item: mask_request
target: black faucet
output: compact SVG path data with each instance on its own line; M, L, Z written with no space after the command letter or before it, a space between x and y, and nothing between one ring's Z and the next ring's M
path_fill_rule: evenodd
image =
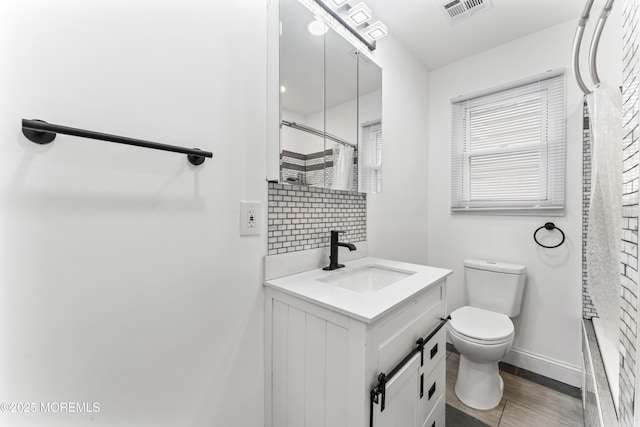
M338 241L338 237L340 233L346 233L343 231L338 231L332 230L331 233L330 256L330 265L322 269L325 270L333 270L344 267L344 264L339 264L338 259L338 246L346 247L351 251L357 250L356 246L350 243L343 243Z

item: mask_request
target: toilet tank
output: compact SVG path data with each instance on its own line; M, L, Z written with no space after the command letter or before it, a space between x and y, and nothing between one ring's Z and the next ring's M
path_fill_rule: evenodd
M504 314L510 317L516 317L520 312L526 274L526 266L473 259L464 259L465 281L468 299L468 305Z

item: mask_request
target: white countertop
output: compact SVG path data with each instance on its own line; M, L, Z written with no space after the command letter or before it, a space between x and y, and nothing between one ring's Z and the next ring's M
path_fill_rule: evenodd
M452 273L451 270L415 264L370 257L364 257L356 260L345 262L345 267L337 270L329 271L317 269L265 281L266 286L298 297L369 324L393 308L440 281ZM368 264L377 265L416 273L411 275L376 291L361 293L327 283L316 280L324 277L357 268Z

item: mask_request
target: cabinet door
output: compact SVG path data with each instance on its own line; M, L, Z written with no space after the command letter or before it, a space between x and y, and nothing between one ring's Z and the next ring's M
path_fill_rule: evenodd
M271 422L266 425L277 427L349 427L348 417L349 413L349 330L343 326L305 311L298 307L273 299L272 304L271 368L272 372L271 395L272 414Z
M444 395L445 387L446 369L444 357L440 357L440 362L434 367L430 373L424 370L424 367L430 367L426 362L419 379L421 390L419 401L419 412L420 426L427 425L431 427L432 424L427 424L427 420L433 418L432 414L437 406L441 403L440 400Z
M420 354L418 353L405 365L403 369L386 384L386 393L385 410L381 411L381 404L374 405L374 427L401 427L422 426L419 422L419 407L418 407L420 388L420 376L421 372L420 359Z

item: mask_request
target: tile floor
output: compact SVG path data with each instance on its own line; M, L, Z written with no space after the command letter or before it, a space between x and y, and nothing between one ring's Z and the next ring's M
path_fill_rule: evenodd
M583 426L583 416L582 403L577 389L532 373L507 365L502 367L501 375L504 381L505 388L503 398L499 405L494 409L485 411L477 410L467 407L456 397L454 387L457 375L459 360L459 355L448 350L447 355L446 393L447 411L447 427L478 427L485 426L498 427Z

